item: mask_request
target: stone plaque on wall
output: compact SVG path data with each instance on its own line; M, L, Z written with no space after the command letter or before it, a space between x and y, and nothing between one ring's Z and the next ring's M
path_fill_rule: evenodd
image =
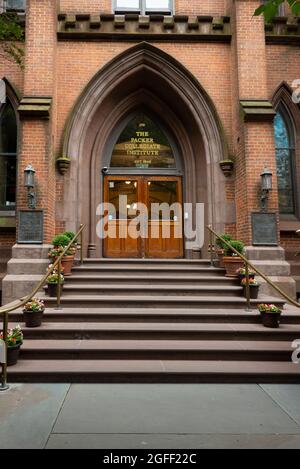
M270 246L274 246L278 245L277 226L276 213L254 212L251 214L252 220L252 245Z
M18 223L18 243L31 244L43 244L43 210L19 210Z

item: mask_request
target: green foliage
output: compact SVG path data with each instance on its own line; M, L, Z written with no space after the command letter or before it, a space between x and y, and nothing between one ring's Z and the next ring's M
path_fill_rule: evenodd
M268 0L266 3L257 8L255 12L254 11L254 16L258 16L262 14L263 14L266 22L270 22L278 13L278 10L279 6L285 2L285 0ZM292 14L296 16L299 15L300 11L300 0L287 0L288 3L291 9Z
M23 334L20 326L18 325L13 328L14 329L9 329L8 332L6 342L8 347L18 345L23 343ZM3 332L1 332L0 335L0 339L3 340Z
M3 53L7 57L15 62L22 68L23 68L24 49L22 45L25 39L24 29L22 25L20 25L19 20L17 15L12 13L4 13L0 15L0 54Z
M238 253L243 254L244 248L245 246L243 242L239 240L230 240L229 243ZM236 255L230 248L226 246L225 249L225 255L228 256L234 256Z
M70 238L64 234L57 234L52 240L53 247L54 246L62 246L66 247L70 242Z
M70 241L75 237L75 233L70 231L66 231L68 232L64 232L63 234L68 237Z
M216 243L218 247L225 250L227 247L225 243L218 238L217 239ZM232 241L233 237L232 239L231 235L224 233L226 234L222 234L221 236L224 240L228 242Z
M61 273L60 277L59 277L58 273L54 271L53 273L48 276L47 283L50 284L58 284L60 279L60 284L64 283L64 277Z

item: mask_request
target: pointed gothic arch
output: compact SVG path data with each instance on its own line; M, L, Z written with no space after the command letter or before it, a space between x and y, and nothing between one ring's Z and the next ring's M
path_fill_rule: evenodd
M286 216L300 218L299 182L298 184L299 164L297 161L297 149L299 140L300 122L300 114L298 105L292 101L292 97L293 91L287 83L283 81L276 90L273 97L273 106L277 113L274 122L275 148L277 163L277 172L279 192L279 209L282 216ZM283 159L286 169L286 174L283 174ZM282 136L280 140L280 128Z
M5 101L0 106L0 185L1 189L0 194L0 209L5 215L6 211L11 217L15 211L17 180L18 150L19 118L17 110L19 103L19 97L16 90L12 84L5 77L1 79L5 86Z
M87 85L77 100L66 125L62 152L71 159L71 171L65 178L65 203L63 217L70 229L75 227L78 223L85 222L89 228L89 240L90 252L94 249L100 254L95 237L96 215L96 208L101 199L101 185L100 178L106 153L109 151L115 130L125 117L139 108L144 107L154 115L159 116L163 123L175 140L183 163L185 184L185 202L203 202L206 206L206 222L213 223L219 231L223 230L226 222L225 179L219 167L219 162L227 157L227 147L222 126L214 105L210 98L195 77L179 62L161 50L147 43L141 43L120 54L99 70Z

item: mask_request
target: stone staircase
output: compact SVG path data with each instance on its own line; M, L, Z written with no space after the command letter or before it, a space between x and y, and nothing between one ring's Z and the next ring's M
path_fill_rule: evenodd
M219 383L232 382L271 382L300 383L300 366L291 362L292 341L300 338L300 311L289 307L285 309L280 329L267 329L262 326L255 305L260 302L273 302L282 307L285 302L277 298L262 296L257 300L252 300L253 311L245 312L246 301L242 295L242 289L236 280L225 277L223 269L212 268L207 260L141 260L87 259L82 266L74 267L72 276L66 279L60 310L56 309L56 300L45 296L46 310L43 325L39 328L24 329L24 342L18 364L8 369L10 382L211 382ZM21 310L10 314L11 325L22 322Z

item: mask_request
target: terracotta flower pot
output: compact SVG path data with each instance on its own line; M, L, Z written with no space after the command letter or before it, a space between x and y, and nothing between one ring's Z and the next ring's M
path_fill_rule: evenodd
M7 347L7 366L11 366L16 364L18 360L19 356L20 348L22 344L18 344L16 345Z
M274 312L261 312L262 324L265 326L263 327L274 328L278 328L280 323L281 313L281 311L280 311L276 313Z
M58 284L48 283L47 288L47 292L50 297L57 297L58 288ZM62 290L63 284L60 285L61 291L62 294Z
M224 266L226 270L226 277L230 277L237 278L238 276L237 271L238 269L243 267L244 265L244 261L240 258L237 256L224 256L223 258Z
M26 327L39 327L42 323L44 309L42 310L37 312L29 311L23 311L24 322L25 322Z
M249 286L250 292L250 298L253 299L257 299L258 297L259 289L259 285L251 285ZM246 287L244 284L243 288L245 299L247 296L246 291Z
M74 255L69 255L71 256L64 256L61 261L62 266L63 268L63 272L64 276L70 276L71 274L72 266L73 268Z

